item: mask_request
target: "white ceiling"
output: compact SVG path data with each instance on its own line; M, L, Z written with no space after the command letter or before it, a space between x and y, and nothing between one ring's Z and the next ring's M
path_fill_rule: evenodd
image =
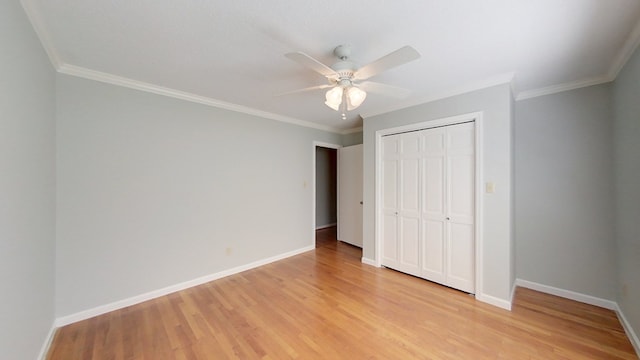
M55 66L59 71L138 88L279 119L343 132L363 125L361 118L445 96L513 80L514 93L520 98L612 80L640 41L640 0L309 0L305 1L285 0L254 1L246 0L22 0L23 5ZM405 45L410 45L423 55L420 59L378 75L370 80L410 89L413 95L401 100L369 93L364 104L342 121L338 113L324 106L324 90L274 97L278 93L326 83L323 77L284 57L285 52L302 51L329 65L335 61L331 51L339 44L352 44L354 61L364 65Z

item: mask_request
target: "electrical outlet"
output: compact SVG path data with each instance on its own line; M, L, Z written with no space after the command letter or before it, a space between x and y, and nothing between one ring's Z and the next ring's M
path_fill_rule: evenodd
M628 296L628 285L625 283L623 283L621 289L621 296L624 297Z
M229 256L232 254L232 249L231 247L227 247L226 250L226 255Z

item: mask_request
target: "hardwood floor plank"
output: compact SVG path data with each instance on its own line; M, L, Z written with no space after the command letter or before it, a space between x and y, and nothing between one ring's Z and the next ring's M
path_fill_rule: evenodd
M518 287L511 312L478 302L470 295L388 269L371 267L360 262L361 249L335 241L335 227L318 231L316 250L143 303L60 328L55 336L48 355L49 360L65 359L352 359L637 359L636 355L614 312Z

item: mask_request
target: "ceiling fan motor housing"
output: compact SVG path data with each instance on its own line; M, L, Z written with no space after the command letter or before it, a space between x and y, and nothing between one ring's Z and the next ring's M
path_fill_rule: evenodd
M337 84L341 86L345 87L353 85L353 78L357 68L356 64L349 60L348 59L351 53L351 45L340 45L335 48L333 52L335 56L339 58L340 60L333 64L331 67L338 75L338 79L336 79Z

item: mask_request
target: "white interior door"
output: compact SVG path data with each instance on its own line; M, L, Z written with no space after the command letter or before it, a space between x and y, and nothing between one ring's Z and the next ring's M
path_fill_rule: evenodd
M360 247L362 247L363 242L362 229L362 207L363 185L363 145L356 145L338 149L338 240Z
M395 135L385 136L382 143L383 188L382 223L383 244L382 265L389 267L471 293L475 292L475 242L474 237L475 195L474 191L475 177L475 124L471 122Z

